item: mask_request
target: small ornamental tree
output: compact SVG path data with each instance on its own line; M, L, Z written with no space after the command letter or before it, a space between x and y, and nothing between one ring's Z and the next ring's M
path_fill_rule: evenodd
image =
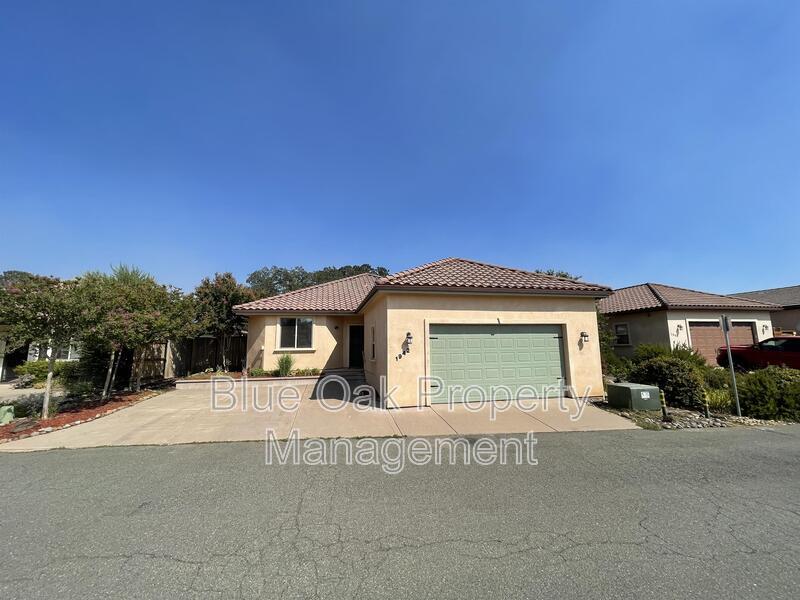
M191 299L183 295L179 289L159 284L153 277L134 268L121 266L114 269L113 275L118 289L116 305L108 316L107 328L117 333L124 346L133 349L138 369L130 387L137 392L141 386L143 360L148 347L155 343L184 336L192 329L192 306Z
M123 287L118 279L113 275L97 272L89 272L81 277L78 284L78 292L87 317L85 325L80 337L82 345L87 348L91 347L107 351L109 356L102 396L104 400L109 397L115 376L115 368L127 340L126 330L121 321L112 317L117 311L124 310L125 300Z
M186 297L177 289L159 284L152 276L134 267L121 265L114 268L112 274L88 273L79 282L79 294L83 303L87 308L86 326L82 334L82 339L105 348L110 354L103 394L107 398L113 388L122 349L127 348L134 352L138 368L130 387L138 392L141 385L143 359L148 347L155 343L187 335L191 329L193 311L190 298Z
M222 350L221 357L223 370L228 371L230 366L229 358L232 338L243 330L245 326L245 319L233 313L233 306L253 300L255 296L250 289L238 283L232 273L216 273L213 279L206 277L194 291L193 298L196 314L196 328L201 332L215 337L221 345Z
M17 280L0 287L0 321L8 326L8 338L13 346L18 347L26 343L35 344L42 348L49 348L47 376L42 411L42 418L49 416L53 376L58 350L69 345L73 341L79 338L85 316L76 290L77 286L74 280L63 281L55 278L31 277Z

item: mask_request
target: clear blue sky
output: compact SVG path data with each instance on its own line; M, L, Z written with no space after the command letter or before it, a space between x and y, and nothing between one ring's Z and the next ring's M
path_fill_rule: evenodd
M5 2L0 23L0 267L69 276L121 262L136 264L168 283L191 289L203 275L230 270L240 278L263 265L316 267L367 262L398 270L450 255L527 268L561 268L613 286L652 281L723 292L800 283L800 2L676 1L364 2L34 1Z

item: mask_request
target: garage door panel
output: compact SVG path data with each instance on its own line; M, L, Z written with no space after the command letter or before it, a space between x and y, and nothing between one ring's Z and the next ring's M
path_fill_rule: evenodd
M709 364L716 364L716 353L718 348L725 346L724 334L718 322L689 322L691 346L706 359ZM755 343L753 322L734 322L729 335L732 345L745 345Z
M514 394L521 386L530 386L540 390L557 390L564 377L561 332L561 326L508 325L431 325L430 359L431 374L442 379L444 383L443 393L448 387L459 386L479 386L488 397L490 386L508 386ZM440 398L433 398L432 402L448 402L444 392ZM455 393L454 401L464 401L463 393ZM471 399L477 399L477 395L471 394Z

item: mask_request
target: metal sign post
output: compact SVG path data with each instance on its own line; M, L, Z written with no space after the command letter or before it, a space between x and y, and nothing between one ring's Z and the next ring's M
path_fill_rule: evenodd
M734 366L731 353L729 332L730 328L730 320L728 316L722 314L721 319L722 327L724 334L727 352L728 361L731 377L735 401L736 411L737 416L741 418L741 412Z

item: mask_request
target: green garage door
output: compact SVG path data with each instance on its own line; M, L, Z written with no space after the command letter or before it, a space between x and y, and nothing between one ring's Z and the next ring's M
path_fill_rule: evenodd
M430 354L431 376L442 378L445 392L432 389L431 403L447 403L448 387L456 402L464 401L463 393L451 391L453 386L479 386L490 397L490 386L507 385L515 395L520 386L533 386L541 396L549 387L551 396L564 381L562 330L559 325L430 325ZM479 392L473 391L467 394L467 400L479 400ZM506 395L497 395L497 399L503 399Z

